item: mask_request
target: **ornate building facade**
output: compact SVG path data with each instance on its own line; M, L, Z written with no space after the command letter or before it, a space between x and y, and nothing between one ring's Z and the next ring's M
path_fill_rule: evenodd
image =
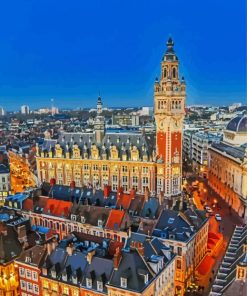
M106 131L104 117L102 113L102 101L99 97L97 104L97 115L95 121L93 133L62 133L58 140L46 140L42 146L37 148L37 166L39 181L49 181L54 178L58 184L65 184L70 185L73 181L78 187L90 184L96 188L102 188L106 185L110 185L115 192L119 186L127 192L134 188L137 192L142 194L148 190L153 194L163 191L165 196L173 196L181 194L182 162L182 127L184 115L185 93L185 79L179 79L179 62L174 50L174 44L171 38L167 41L167 49L161 63L161 73L160 80L156 79L154 87L154 102L156 129L156 134L150 134L143 132L114 133Z
M234 210L241 217L247 220L247 115L243 114L232 119L228 124L224 133L224 137L222 142L212 144L209 148L209 185L228 203L230 208Z

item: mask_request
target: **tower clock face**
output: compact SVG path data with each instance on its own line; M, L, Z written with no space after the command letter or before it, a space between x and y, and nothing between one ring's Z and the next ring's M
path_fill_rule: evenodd
M175 129L179 129L181 127L181 123L180 119L176 118L173 118L173 125Z
M165 126L165 119L160 119L158 123L158 126L160 130L164 130Z

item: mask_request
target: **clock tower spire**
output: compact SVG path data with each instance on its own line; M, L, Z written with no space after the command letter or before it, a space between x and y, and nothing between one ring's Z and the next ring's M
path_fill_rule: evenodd
M156 79L154 86L154 112L156 127L156 154L158 166L157 187L157 191L163 191L168 196L176 195L181 193L182 165L182 129L184 114L186 91L186 87L184 77L180 81L179 74L179 61L174 50L174 43L171 37L167 42L167 48L161 62L161 71L160 80Z

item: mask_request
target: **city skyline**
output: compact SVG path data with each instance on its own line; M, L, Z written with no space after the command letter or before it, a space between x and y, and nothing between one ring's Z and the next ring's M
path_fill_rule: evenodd
M156 60L161 61L169 35L174 39L176 51L183 61L180 65L181 73L185 78L188 87L187 104L218 104L225 105L236 102L246 103L246 86L245 43L244 29L245 25L244 1L239 1L243 8L235 6L233 2L209 1L203 7L204 15L194 1L184 4L180 0L173 3L156 2L155 6L145 1L141 7L137 2L120 7L109 2L103 5L98 1L83 4L76 1L71 4L59 1L60 5L51 4L48 11L44 1L42 6L36 3L21 5L17 3L18 9L9 14L11 8L8 3L2 4L2 16L0 21L7 29L0 33L1 48L0 53L0 105L7 110L16 110L19 105L27 104L32 109L44 106L50 106L50 100L54 97L54 102L58 108L79 108L92 107L100 91L106 106L151 106L153 102L153 88L155 77L159 75L159 65ZM234 22L229 22L230 17L234 17ZM175 9L179 4L180 10ZM11 22L12 17L16 22Z

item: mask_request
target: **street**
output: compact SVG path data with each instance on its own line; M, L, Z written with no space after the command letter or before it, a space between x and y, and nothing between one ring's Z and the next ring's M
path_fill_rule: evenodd
M198 209L203 210L206 205L210 207L213 211L212 215L209 216L209 232L217 233L221 233L223 236L223 243L217 253L212 255L212 257L215 261L214 265L211 271L204 276L200 276L197 284L201 286L205 287L204 295L208 295L212 283L222 259L225 253L226 248L236 225L244 224L242 220L234 211L229 208L228 204L208 186L206 179L192 177L188 179L188 183L186 187L189 192L192 192L193 198L194 203ZM214 214L220 214L222 221L217 221ZM197 184L193 190L191 190L191 184Z

